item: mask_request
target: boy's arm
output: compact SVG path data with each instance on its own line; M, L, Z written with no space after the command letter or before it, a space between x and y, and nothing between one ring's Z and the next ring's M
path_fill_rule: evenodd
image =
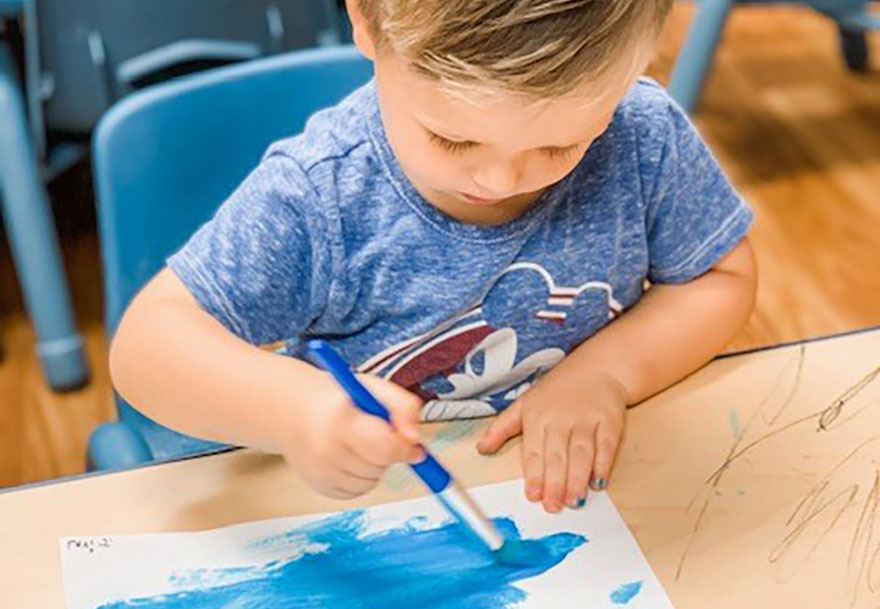
M324 385L320 373L306 363L266 352L237 337L203 310L175 274L166 267L133 300L118 327L110 347L110 372L115 387L123 397L147 415L165 425L197 437L228 443L243 444L271 452L281 452L282 447L277 445L277 428L290 424L300 397L305 399ZM289 379L288 387L278 386L277 379Z
M565 504L574 505L584 498L589 481L600 489L609 475L623 425L625 407L638 403L685 377L716 355L746 321L753 307L757 281L756 266L750 245L745 238L706 274L686 283L653 286L633 308L578 347L518 401L499 416L477 445L482 452L493 453L508 439L524 431L523 462L527 496L533 500L542 500L546 508L555 511Z
M267 352L237 337L202 309L177 276L167 267L154 278L133 301L120 323L110 349L110 369L113 382L121 395L146 415L171 428L202 438L247 446L283 455L316 490L339 497L350 497L370 489L388 464L409 458L418 439L417 425L420 400L398 386L371 376L361 379L389 406L398 432L384 422L356 411L329 375L300 360Z
M634 405L677 382L713 358L734 336L746 321L752 310L757 286L757 271L752 250L747 238L743 240L707 273L687 283L654 285L632 309L577 348L561 365L565 365L565 372L576 369L580 375L589 370L605 375L619 383L629 405Z

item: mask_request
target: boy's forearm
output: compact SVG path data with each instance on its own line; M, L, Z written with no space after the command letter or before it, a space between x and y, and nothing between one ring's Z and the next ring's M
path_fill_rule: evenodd
M113 383L122 396L148 416L169 427L198 437L222 442L247 445L271 452L278 452L277 441L278 429L293 424L297 409L323 381L323 375L306 363L260 350L232 335L215 320L195 306L182 305L179 294L169 296L163 287L177 278L159 275L158 286L151 285L135 299L119 326L111 348L110 366ZM279 383L278 379L289 379L289 384Z
M658 285L651 288L637 305L577 348L550 374L555 376L571 374L573 380L588 374L600 374L615 382L626 396L628 405L636 404L680 380L714 357L733 337L748 317L753 307L756 284L756 275L752 253L748 241L744 241L711 271L692 281L681 285Z

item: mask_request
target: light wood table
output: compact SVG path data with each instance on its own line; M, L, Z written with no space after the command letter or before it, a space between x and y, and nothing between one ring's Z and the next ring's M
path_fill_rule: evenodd
M609 492L678 609L765 607L875 607L880 605L880 444L880 329L719 359L666 392L629 411L627 430ZM423 494L420 487L403 469L389 472L381 487L358 501L346 503L322 498L309 491L278 458L245 450L8 491L0 495L0 608L63 608L58 539L62 536L197 530L248 521L374 504ZM487 421L463 422L431 427L426 432L440 455L468 486L519 477L517 443L490 459L473 451L474 440Z

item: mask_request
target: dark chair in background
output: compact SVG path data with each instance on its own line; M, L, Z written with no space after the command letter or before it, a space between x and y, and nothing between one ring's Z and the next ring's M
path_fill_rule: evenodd
M107 333L111 337L133 295L162 267L167 256L179 248L198 227L212 216L216 209L257 164L271 141L300 132L309 116L318 109L332 105L371 77L372 67L353 47L342 47L302 51L202 73L128 96L105 115L95 132L93 148L100 238L104 271ZM218 445L187 437L159 425L118 399L118 421L101 425L91 436L88 461L94 469L115 469L151 460L210 450Z
M0 202L26 304L38 337L37 349L47 380L54 389L70 389L84 384L88 374L80 336L76 330L44 182L81 158L95 123L113 103L134 91L176 76L300 48L339 43L343 33L336 0L0 0L0 19L19 13L24 45L24 87L19 85L18 63L0 36Z

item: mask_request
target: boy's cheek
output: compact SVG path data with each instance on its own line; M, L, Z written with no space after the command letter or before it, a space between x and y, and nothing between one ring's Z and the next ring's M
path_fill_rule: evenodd
M459 191L467 188L465 177L466 172L452 164L448 160L441 157L434 151L421 149L414 145L414 149L398 158L400 163L409 178L424 189L424 187L446 193Z
M389 124L387 135L396 158L407 177L418 184L440 190L444 190L461 181L458 175L461 171L449 160L445 154L438 150L427 141L427 137L415 132L412 128L403 128L395 129Z

